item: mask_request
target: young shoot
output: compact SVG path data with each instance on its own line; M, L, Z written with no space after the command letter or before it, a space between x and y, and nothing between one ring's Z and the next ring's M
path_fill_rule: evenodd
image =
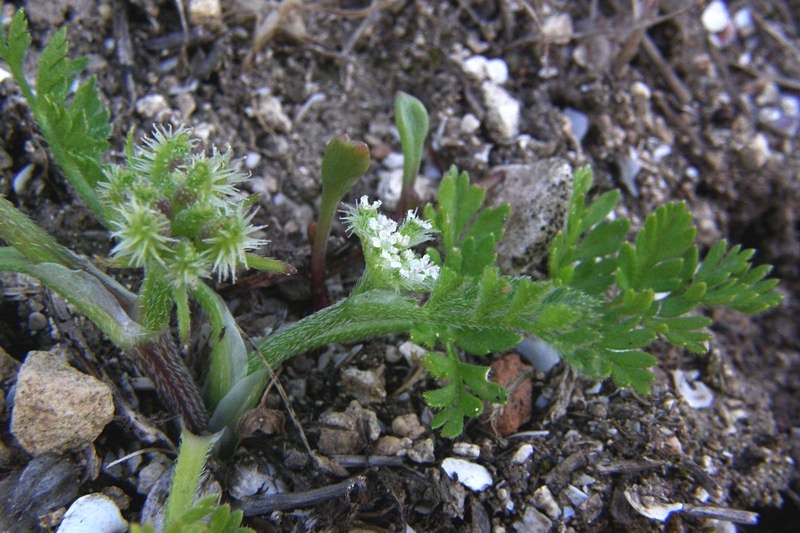
M369 149L365 143L350 140L345 134L331 140L327 146L323 158L321 171L322 179L322 194L318 221L313 230L311 266L312 297L315 310L322 309L330 305L325 287L325 263L327 244L333 219L340 203L347 193L367 171L370 161Z
M403 155L403 177L401 194L397 209L397 220L401 219L408 210L416 209L419 201L415 192L414 187L420 169L425 141L429 127L429 117L426 109L420 100L413 96L402 91L397 93L394 103L395 111L395 121L400 136Z

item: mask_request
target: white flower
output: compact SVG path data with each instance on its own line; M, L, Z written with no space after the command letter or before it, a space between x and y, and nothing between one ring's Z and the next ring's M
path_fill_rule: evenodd
M358 235L364 246L364 253L367 266L373 277L382 277L384 285L399 289L421 292L430 290L439 273L439 267L432 263L429 256L418 257L410 248L432 238L433 228L429 222L418 218L415 212L409 210L407 219L399 226L395 221L377 212L380 201L370 203L366 196L362 196L354 206L345 210L345 220L350 231Z
M368 195L363 195L359 200L357 207L358 209L367 210L377 211L377 210L382 204L381 200L377 200L371 204L369 202Z

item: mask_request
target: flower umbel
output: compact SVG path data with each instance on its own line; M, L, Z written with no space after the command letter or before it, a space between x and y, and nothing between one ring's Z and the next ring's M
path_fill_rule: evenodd
M366 277L372 287L388 288L394 290L405 290L417 292L429 292L439 274L439 267L432 263L429 256L418 257L411 248L432 238L433 230L429 222L418 218L414 212L409 211L406 220L400 225L377 211L382 202L378 201L371 203L365 195L355 205L346 209L344 218L350 232L357 234L362 241L367 271Z

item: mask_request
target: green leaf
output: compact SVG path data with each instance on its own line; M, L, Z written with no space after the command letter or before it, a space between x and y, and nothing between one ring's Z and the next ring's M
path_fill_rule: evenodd
M501 328L496 328L487 327L476 330L458 329L455 339L463 350L471 354L478 355L485 355L492 352L502 352L510 350L516 346L523 340L523 336L518 333Z
M505 225L510 213L510 208L506 205L493 208L482 208L486 193L481 187L470 185L467 173L459 173L453 166L442 180L439 191L438 206L435 208L429 205L425 209L425 217L442 236L444 252L444 265L459 273L471 276L480 276L485 268L493 266L496 260L495 247L503 235Z
M585 210L579 218L580 223L578 229L579 234L583 234L602 221L614 210L620 198L620 190L614 189L603 194L598 197L589 205L585 209ZM618 222L626 219L619 219Z
M425 140L429 127L429 120L427 111L420 100L404 92L398 92L394 100L395 119L400 138L404 158L403 185L404 190L412 187L419 172Z
M103 104L92 78L82 83L68 102L69 91L87 62L87 58L67 59L68 49L65 30L56 32L41 54L37 73L36 94L32 91L24 73L25 55L30 42L23 11L19 10L12 20L8 33L4 33L0 47L0 54L6 60L26 99L56 161L85 204L91 209L104 225L109 226L106 209L99 200L94 187L103 177L99 159L108 151L108 137L111 132L108 112Z
M660 206L645 219L644 226L636 238L636 269L630 277L631 286L638 290L650 288L659 293L659 289L652 285L665 286L680 285L681 270L683 266L682 259L685 254L694 243L696 229L691 223L691 216L685 203L680 202ZM654 269L658 269L658 276L653 273Z
M648 394L650 391L650 384L656 379L648 369L656 364L657 360L652 355L639 351L625 351L623 352L606 352L606 356L611 364L611 377L617 385L624 387L629 387L641 394Z
M211 333L210 338L211 352L206 387L207 404L213 409L230 392L233 387L247 375L248 362L247 351L238 326L230 311L222 298L203 282L198 282L196 288L191 291L192 296L198 301L211 322Z
M351 140L346 134L334 138L328 143L323 157L321 169L322 181L324 194L336 199L337 204L344 196L358 181L368 169L370 161L369 148L365 143Z
M292 265L273 259L254 255L246 252L247 266L252 269L286 275L290 275L296 273L296 269Z
M202 511L213 504L204 500L195 505L194 500L198 490L201 475L212 448L219 435L201 436L195 435L185 429L181 432L181 443L167 502L164 522L166 531L179 521L186 523L190 523L200 519L208 514L208 510ZM190 514L187 517L187 510L194 511L194 515Z
M176 304L176 311L179 335L182 343L184 347L188 347L190 341L191 331L191 318L188 297L188 291L184 285L179 288L173 289L173 298Z
M434 209L430 206L426 206L425 216L441 234L444 242L445 256L450 249L457 247L461 240L460 236L482 205L485 197L485 191L479 187L470 184L468 175L463 172L459 174L455 167L451 167L443 179L439 189L438 198L438 209Z
M627 220L621 219L613 221L605 221L598 223L586 237L580 241L574 252L574 260L579 261L586 261L618 252L628 231L629 225Z
M71 270L58 263L34 263L13 247L0 247L0 271L11 271L26 274L38 279L51 290L55 291L75 306L94 323L121 349L130 349L154 332L147 330L129 316L130 309L125 308L134 298L112 280L102 278L103 273L94 274L81 269Z
M147 269L139 295L139 312L142 324L148 329L152 331L161 331L169 325L170 317L174 302L172 292L169 286L164 280L163 275L153 272L154 269Z
M25 16L24 9L19 9L13 16L7 31L3 31L0 41L0 57L5 60L11 70L14 77L20 85L28 100L33 97L31 90L24 75L24 63L31 40L28 30L27 20Z
M455 438L463 431L464 419L475 418L483 412L483 402L504 403L507 399L507 392L502 386L487 380L489 368L467 364L459 361L452 346L448 346L448 356L429 353L424 360L425 365L434 377L449 381L444 387L422 393L426 401L431 407L442 409L433 417L432 428L440 428L444 437Z
M74 60L67 59L68 47L65 28L61 28L53 35L40 56L36 87L39 97L46 97L51 98L57 103L63 103L69 88L69 83L85 66L88 61L87 57Z
M569 213L564 229L557 235L551 244L549 265L551 276L557 283L574 287L593 295L600 295L609 289L613 282L617 264L616 255L622 245L629 228L629 223L626 219L604 220L611 214L619 199L619 191L615 190L604 193L590 204L586 205L586 196L592 184L592 172L587 166L576 170L573 180L573 194L570 202Z

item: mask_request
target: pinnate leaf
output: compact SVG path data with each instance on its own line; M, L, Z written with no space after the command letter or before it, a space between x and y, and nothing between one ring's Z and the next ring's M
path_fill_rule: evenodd
M503 387L487 379L489 368L463 363L457 359L454 349L450 349L447 356L429 353L424 360L425 365L434 377L449 381L447 385L434 390L425 392L424 396L428 404L440 410L435 416L432 422L433 428L440 428L445 437L454 438L463 431L464 419L475 418L483 412L483 402L504 403L507 399L507 392Z

